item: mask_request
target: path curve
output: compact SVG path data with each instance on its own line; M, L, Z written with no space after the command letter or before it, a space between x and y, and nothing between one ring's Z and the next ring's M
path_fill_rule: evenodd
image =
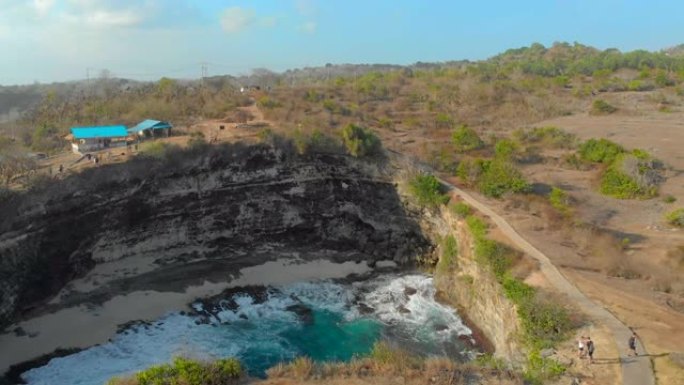
M490 218L497 226L518 248L538 261L542 272L548 280L556 289L565 294L578 305L581 310L590 317L606 325L612 332L620 358L623 385L654 385L655 383L652 365L647 352L643 344L639 344L638 349L641 356L635 357L628 356L627 342L632 333L630 329L607 310L589 299L558 270L548 257L520 235L507 221L488 206L481 202L465 191L436 175L442 184L448 187L452 193L456 195L471 206ZM427 167L409 158L403 154L389 150L413 165L426 171L432 171Z

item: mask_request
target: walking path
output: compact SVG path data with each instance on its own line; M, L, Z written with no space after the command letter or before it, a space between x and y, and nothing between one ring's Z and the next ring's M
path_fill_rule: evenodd
M479 201L470 194L447 181L438 177L441 183L449 188L451 192L480 212L488 217L518 248L538 261L542 272L550 283L560 292L566 294L570 300L574 301L581 311L594 320L608 327L612 333L616 344L620 359L623 385L656 385L651 361L643 344L639 343L637 349L640 355L637 357L629 356L628 340L632 333L630 329L605 308L591 301L556 268L547 256L527 241L502 217L485 204ZM395 154L410 165L428 172L432 171L425 165L397 151L389 150L391 153Z
M611 330L620 355L623 385L655 385L651 362L643 345L639 343L638 350L642 356L636 357L628 356L627 342L631 334L631 330L606 309L590 300L559 271L549 258L526 240L503 218L486 205L482 203L466 192L444 180L439 179L442 183L449 187L453 193L483 214L489 217L506 236L524 252L536 259L539 263L541 270L550 283L576 303L582 311L594 320L605 325Z

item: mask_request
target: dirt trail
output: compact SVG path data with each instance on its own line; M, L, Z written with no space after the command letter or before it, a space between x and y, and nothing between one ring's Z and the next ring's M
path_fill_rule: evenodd
M491 219L502 232L516 245L524 252L536 259L540 265L540 269L555 288L566 295L577 304L582 311L594 320L608 327L611 331L618 349L622 372L622 384L627 385L654 385L655 383L652 366L646 350L642 344L638 345L639 357L628 357L627 343L632 331L607 310L588 299L579 289L567 280L546 255L541 252L526 240L504 219L486 205L480 202L469 194L445 180L440 181L451 188L451 192Z

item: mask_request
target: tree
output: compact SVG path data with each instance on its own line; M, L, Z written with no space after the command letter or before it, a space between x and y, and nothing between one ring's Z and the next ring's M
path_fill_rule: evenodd
M458 152L465 152L479 149L483 147L484 143L473 129L465 125L462 125L453 132L452 137L452 142Z

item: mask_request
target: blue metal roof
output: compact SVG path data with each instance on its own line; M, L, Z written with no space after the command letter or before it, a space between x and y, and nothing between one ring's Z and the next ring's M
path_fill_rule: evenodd
M71 131L75 139L100 138L123 137L129 136L125 126L121 125L117 125L115 126L104 126L82 127L72 127Z
M129 132L137 132L149 129L153 130L158 129L167 129L173 127L169 123L156 120L147 119L135 126L128 129Z

